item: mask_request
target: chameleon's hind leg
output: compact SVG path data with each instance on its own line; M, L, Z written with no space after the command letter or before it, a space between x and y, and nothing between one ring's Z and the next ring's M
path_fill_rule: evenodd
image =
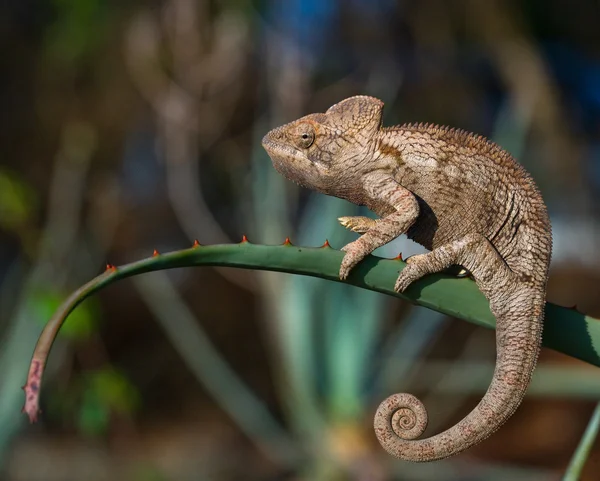
M410 257L407 261L407 265L399 275L395 285L395 291L402 292L412 283L425 275L443 271L453 265L461 265L471 273L482 291L493 287L492 278L495 284L514 280L514 274L491 243L483 236L479 234L469 234L462 239L439 247L430 252Z

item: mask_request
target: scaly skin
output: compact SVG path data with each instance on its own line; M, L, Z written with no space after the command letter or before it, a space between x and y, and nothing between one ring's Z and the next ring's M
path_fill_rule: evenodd
M287 178L305 187L368 207L380 217L376 221L361 217L341 217L342 225L363 235L344 247L345 254L340 269L340 278L345 279L353 267L375 249L404 234L432 251L410 258L394 287L400 292L422 276L443 270L452 265L461 265L469 271L488 300L497 321L497 363L490 387L478 405L461 421L449 429L430 438L417 440L427 426L427 413L421 402L412 395L396 394L383 401L377 411L374 424L377 437L388 453L403 459L420 462L441 459L458 453L483 440L499 428L515 411L523 399L536 363L540 348L547 277L551 253L551 229L545 205L531 177L510 155L495 144L473 134L448 128L422 124L385 128L381 126L383 103L372 97L356 96L334 105L323 114L312 114L273 130L264 137L263 144L278 171Z

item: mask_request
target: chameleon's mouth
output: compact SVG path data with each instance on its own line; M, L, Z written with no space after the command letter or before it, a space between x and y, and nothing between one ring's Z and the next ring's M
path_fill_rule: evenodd
M294 158L298 156L298 151L291 146L278 139L283 139L283 136L275 129L265 135L262 140L262 145L263 147L274 162L285 162L286 159Z
M283 175L286 178L299 185L310 188L311 184L304 179L306 173L300 167L302 164L303 159L299 151L282 140L277 141L284 138L276 129L266 134L262 140L262 145L271 159L273 165L276 171Z
M263 137L262 142L261 142L264 149L270 154L271 151L274 147L274 142L271 140L270 136L270 132Z

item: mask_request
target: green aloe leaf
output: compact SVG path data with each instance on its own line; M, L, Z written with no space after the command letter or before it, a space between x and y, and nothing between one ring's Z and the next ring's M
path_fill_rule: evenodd
M284 272L317 277L339 282L338 271L344 253L327 247L319 248L299 247L288 244L277 246L253 245L246 241L239 244L198 246L145 259L116 268L111 266L107 271L78 289L65 301L45 327L35 348L26 386L26 404L24 409L33 421L37 418L39 389L44 367L52 344L63 322L74 308L91 294L121 279L148 272L173 268L197 266L223 266ZM394 282L399 272L406 265L402 261L385 259L369 256L354 269L346 282L352 285L394 296L485 327L495 328L495 320L489 309L488 303L473 281L466 278L456 278L441 274L428 276L414 283L402 295L393 291ZM549 347L600 367L600 321L571 309L547 303L543 344Z

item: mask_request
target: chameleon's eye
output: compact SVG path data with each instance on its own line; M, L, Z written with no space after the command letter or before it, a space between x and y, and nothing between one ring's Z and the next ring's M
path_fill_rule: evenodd
M298 130L297 137L297 141L298 147L305 149L309 148L313 143L315 138L315 134L313 126L307 123L300 125Z

